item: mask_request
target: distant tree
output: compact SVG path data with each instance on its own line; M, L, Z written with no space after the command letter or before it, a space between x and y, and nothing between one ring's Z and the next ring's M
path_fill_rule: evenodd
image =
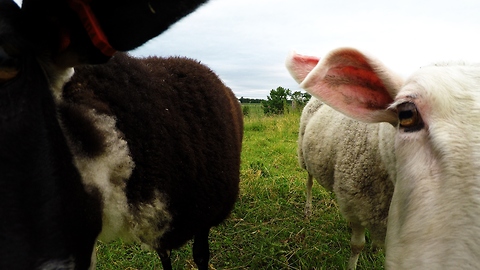
M296 91L291 94L292 107L295 109L298 108L303 108L309 100L310 100L311 96L310 94L305 92L303 93L299 91Z
M265 114L283 114L288 103L288 97L291 96L291 90L283 88L284 87L279 87L278 86L276 90L272 89L269 96L267 96L267 100L262 101L262 106Z
M242 97L240 98L239 99L240 103L244 104L249 103L261 103L263 99L258 99L246 98Z

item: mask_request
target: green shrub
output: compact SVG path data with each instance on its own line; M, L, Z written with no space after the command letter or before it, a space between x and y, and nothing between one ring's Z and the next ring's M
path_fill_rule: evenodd
M307 93L303 93L299 91L292 92L291 90L279 87L275 90L271 89L269 97L267 95L267 100L264 100L261 102L265 115L276 115L283 114L291 108L297 111L301 111L311 97L311 95Z
M267 96L267 100L262 101L263 110L266 115L270 115L275 114L275 115L282 114L285 112L285 108L287 107L288 99L289 95L291 95L291 91L282 87L278 87L276 90L272 89L269 96Z
M248 116L250 112L250 107L248 106L242 106L242 111L244 116Z

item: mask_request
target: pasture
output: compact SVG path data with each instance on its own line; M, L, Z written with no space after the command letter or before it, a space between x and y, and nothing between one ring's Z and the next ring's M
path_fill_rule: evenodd
M211 256L211 269L345 269L350 255L349 241L350 237L349 227L339 213L334 196L315 183L313 190L313 216L308 220L304 219L303 211L305 199L304 191L306 172L298 166L296 154L298 130L300 115L300 111L291 111L284 115L274 116L264 116L260 105L250 105L249 114L245 118L245 123L241 171L241 193L230 218L222 225L211 230L210 238ZM143 250L138 246L117 242L107 244L99 242L97 246L97 269L143 269L161 269L161 263L155 252ZM360 256L357 269L383 269L384 255L383 251L372 251L368 237L367 244ZM172 252L172 262L174 269L196 269L191 254L191 242L181 249Z

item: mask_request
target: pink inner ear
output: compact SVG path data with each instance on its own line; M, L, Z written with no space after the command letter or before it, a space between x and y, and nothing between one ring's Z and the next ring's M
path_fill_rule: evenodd
M392 112L386 111L387 107L393 102L393 98L387 88L384 80L390 76L385 68L380 64L367 57L356 50L347 48L336 50L322 60L322 62L315 67L306 80L302 82L301 86L311 94L335 109L355 119L366 122L387 122L394 123L396 119Z
M287 68L294 79L300 84L305 78L313 69L317 65L320 60L318 57L301 55L293 52L287 57L286 64Z

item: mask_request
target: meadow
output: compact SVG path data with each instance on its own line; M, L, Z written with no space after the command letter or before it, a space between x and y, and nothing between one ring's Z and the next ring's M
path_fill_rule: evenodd
M241 192L231 217L221 225L211 230L210 237L210 246L211 252L210 269L345 269L350 255L350 231L347 223L340 215L334 196L315 183L313 190L313 214L308 220L304 216L305 188L306 172L298 166L296 151L300 112L291 110L284 115L264 116L260 105L243 105L249 107L245 122L241 172ZM107 244L99 242L97 246L97 269L123 269L127 270L142 269L162 269L160 261L155 252L142 250L138 245L125 244L120 241ZM367 233L367 244L360 257L357 269L383 269L384 255L383 251L372 251ZM174 269L196 269L191 254L191 242L181 249L172 252L172 261Z

